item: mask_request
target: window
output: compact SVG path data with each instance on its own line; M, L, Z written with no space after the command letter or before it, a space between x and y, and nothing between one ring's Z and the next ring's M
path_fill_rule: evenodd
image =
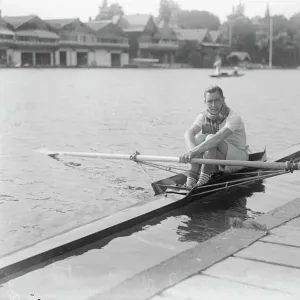
M13 40L13 36L9 35L0 35L0 39L11 40Z
M68 34L65 34L61 35L61 40L68 41L77 41L77 36L67 35Z
M39 41L47 43L53 43L56 41L54 39L48 38L40 38Z
M79 41L82 42L86 42L86 40L87 40L85 35L79 35Z

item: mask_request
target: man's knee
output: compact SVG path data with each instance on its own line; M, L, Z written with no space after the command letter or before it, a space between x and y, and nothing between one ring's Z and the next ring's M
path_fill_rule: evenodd
M196 145L199 145L205 141L207 136L206 134L200 134L196 135L195 139Z
M212 138L213 136L214 138L214 134L207 134L206 136L206 140L208 140Z
M196 144L199 145L205 141L210 139L215 135L213 134L198 134L195 138Z
M203 158L206 159L215 159L216 157L217 149L215 148L208 150L203 153Z
M225 157L227 156L228 148L228 144L224 141L220 143L217 148L218 152L219 152Z

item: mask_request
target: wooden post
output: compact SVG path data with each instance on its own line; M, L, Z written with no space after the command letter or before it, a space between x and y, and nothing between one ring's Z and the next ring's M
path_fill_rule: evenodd
M232 24L230 19L229 21L229 47L233 46L232 45Z
M270 26L269 43L269 68L272 68L272 64L273 50L273 21L271 15L270 18Z

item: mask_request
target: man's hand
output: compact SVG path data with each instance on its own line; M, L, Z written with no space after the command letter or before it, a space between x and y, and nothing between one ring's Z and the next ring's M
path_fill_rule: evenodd
M179 161L181 163L188 163L190 162L192 157L191 155L191 151L190 151L186 153L184 153L184 154L180 156Z

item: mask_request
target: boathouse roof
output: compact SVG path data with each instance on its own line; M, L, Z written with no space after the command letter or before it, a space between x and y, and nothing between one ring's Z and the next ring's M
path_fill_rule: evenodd
M43 20L48 23L52 26L52 27L56 29L60 29L69 24L80 19L76 18L68 18L66 19L51 19Z
M8 23L10 24L16 29L25 23L37 17L36 15L27 15L25 16L4 16L4 20Z
M92 29L96 31L100 30L101 29L110 24L114 24L109 20L105 20L101 21L94 21L86 22L85 24L88 26Z
M178 39L184 41L196 41L200 43L202 43L207 37L208 41L211 41L211 38L208 33L209 33L208 29L175 29L176 34Z
M56 34L56 33L44 30L36 29L34 30L23 30L17 31L15 32L16 36L27 36L40 38L44 38L57 40L60 39L59 35Z
M209 30L209 34L212 40L212 42L216 43L221 36L221 32L218 30Z

